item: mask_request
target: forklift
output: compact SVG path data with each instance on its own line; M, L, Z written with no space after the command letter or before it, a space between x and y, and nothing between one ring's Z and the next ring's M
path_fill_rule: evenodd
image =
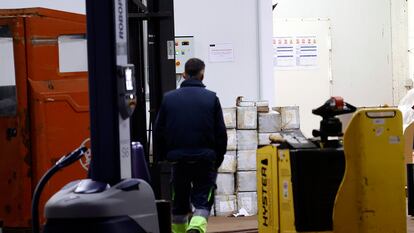
M160 177L152 176L152 187L145 171L146 165L149 160L148 151L145 104L145 65L149 63L150 113L150 124L154 122L164 92L175 89L175 54L173 8L173 0L162 0L143 2L136 0L86 0L88 59L91 133L90 138L92 159L89 169L88 179L78 180L69 183L49 199L44 208L46 221L42 232L47 233L82 232L99 232L148 233L171 232L169 201L155 201L160 195ZM32 203L33 233L40 232L39 211L39 199L43 189L54 174L80 159L88 150L85 140L77 149L62 157L42 178L35 189ZM156 156L157 152L155 147L153 162L161 165ZM157 166L152 166L153 174L159 174ZM139 140L144 146L136 146Z
M4 74L0 84L0 145L0 175L5 178L0 181L0 191L8 195L0 195L0 225L3 233L29 232L31 225L31 204L33 191L43 174L59 160L60 156L75 148L86 138L91 136L88 76L86 49L86 16L77 14L42 8L26 8L24 9L0 9L0 46L2 50L0 67ZM129 62L135 66L135 85L137 92L137 105L130 119L131 142L140 142L145 152L145 160L150 162L151 184L158 199L169 199L169 189L162 186L169 180L169 165L157 159L156 151L150 152L150 125L155 119L163 93L176 88L175 81L175 65L170 53L167 54L168 43L174 40L174 17L172 0L150 0L146 1L128 1L127 13ZM91 156L84 156L81 160L59 172L49 181L42 194L39 205L43 206L50 197L71 180L81 179L87 176ZM61 41L67 44L84 43L85 49L82 54L69 50L70 59L66 61L82 64L82 68L76 67L65 70L61 63ZM42 207L39 214L43 217ZM99 56L105 55L103 51Z
M387 233L394 232L403 233L407 232L406 215L404 152L404 137L402 131L402 114L397 108L364 108L358 109L344 101L339 97L332 97L323 105L311 112L322 117L319 130L312 131L315 138L307 139L299 130L282 132L280 136L271 138L275 144L258 149L257 166L258 200L259 216L259 233L276 232L284 233L309 232L344 233ZM342 124L337 116L344 114L354 114L344 134L342 132Z

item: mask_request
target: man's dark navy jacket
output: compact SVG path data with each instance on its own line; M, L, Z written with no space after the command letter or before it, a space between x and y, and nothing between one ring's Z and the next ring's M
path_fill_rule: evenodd
M201 81L194 79L188 79L182 83L180 89L168 92L164 96L154 129L154 145L161 158L166 158L170 161L191 161L206 160L215 161L217 168L222 163L227 145L227 135L220 102L215 93L206 89L204 85Z

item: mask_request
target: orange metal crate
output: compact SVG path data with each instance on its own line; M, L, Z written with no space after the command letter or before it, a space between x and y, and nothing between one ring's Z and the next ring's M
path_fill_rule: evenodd
M87 72L59 73L59 60L58 37L62 35L77 35L86 33L86 16L39 8L13 10L0 10L0 26L7 25L12 32L16 77L17 99L17 115L13 117L0 117L0 133L6 132L9 128L17 128L17 136L12 138L0 137L0 220L5 228L25 228L30 227L30 206L32 193L41 176L63 155L77 147L85 138L89 137L89 108ZM80 163L76 163L56 175L48 184L41 200L40 207L43 208L45 201L65 184L72 180L86 177L86 171Z

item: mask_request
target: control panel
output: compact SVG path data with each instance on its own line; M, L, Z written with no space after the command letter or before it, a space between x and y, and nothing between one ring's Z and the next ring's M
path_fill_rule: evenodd
M291 148L296 149L304 149L317 148L317 146L305 137L300 130L291 130L287 131L284 131L280 132L280 133L283 138Z
M134 65L130 64L123 66L117 66L118 78L118 100L119 110L121 115L123 119L129 118L133 113L137 104L137 100L135 82L135 72Z
M189 59L194 57L194 37L192 36L176 36L175 41L176 61L176 74L180 74L184 73L184 66L185 64Z

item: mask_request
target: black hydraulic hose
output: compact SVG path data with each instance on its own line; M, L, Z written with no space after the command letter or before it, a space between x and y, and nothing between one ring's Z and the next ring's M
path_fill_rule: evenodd
M43 175L36 187L33 195L32 202L31 210L32 216L32 233L40 233L39 210L39 203L41 195L45 186L52 176L57 172L63 168L75 162L81 158L88 149L83 145L69 154L64 156L51 168Z
M41 194L44 188L44 187L53 175L60 170L59 166L58 165L54 165L53 167L46 172L40 180L35 189L32 201L31 214L32 212L32 232L35 233L39 233L40 231L39 215L39 211L38 208Z

